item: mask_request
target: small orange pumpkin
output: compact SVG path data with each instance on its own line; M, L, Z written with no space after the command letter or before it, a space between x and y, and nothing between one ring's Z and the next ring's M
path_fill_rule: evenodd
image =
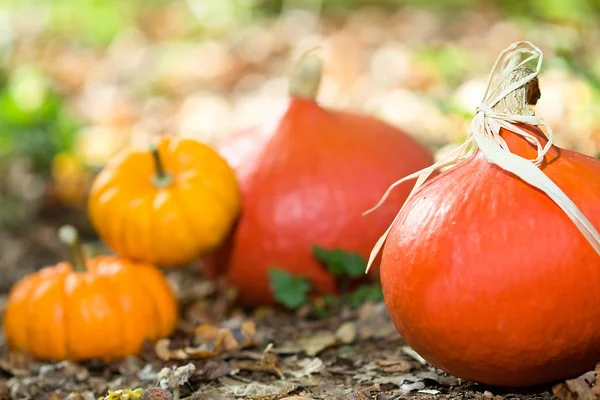
M153 341L171 334L176 325L178 317L177 301L162 272L150 264L129 261L113 256L100 256L86 260L77 237L77 232L72 226L64 226L59 231L60 238L70 246L74 263L62 262L29 275L16 283L9 293L3 327L9 347L13 350L29 354L35 358L45 360L77 360L97 358L113 360L137 354L146 339Z
M156 147L151 147L150 151L129 150L112 160L97 176L92 186L89 199L89 216L94 227L103 241L120 255L126 257L166 266L176 266L188 264L197 257L211 251L221 243L230 231L241 207L240 192L234 171L222 157L210 147L192 139L162 138Z

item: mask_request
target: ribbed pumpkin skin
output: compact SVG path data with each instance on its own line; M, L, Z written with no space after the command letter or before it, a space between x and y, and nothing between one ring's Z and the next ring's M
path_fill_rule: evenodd
M100 256L87 261L87 272L74 272L69 263L63 262L26 276L11 289L4 316L3 327L9 347L14 350L27 353L38 359L55 361L100 358L108 360L114 360L138 354L145 339L155 340L169 335L176 327L178 311L176 299L161 271L149 264L131 262L116 257Z
M504 170L487 162L479 151L472 158L452 169L444 172L422 187L406 205L384 245L380 275L386 303L395 326L408 344L433 365L463 379L499 386L524 386L547 383L574 376L594 368L600 357L600 257L560 208L545 195ZM596 227L600 227L600 161L581 154L553 147L546 155L543 171L564 191ZM535 149L513 133L502 131L502 135L514 153L530 158L535 158ZM547 141L539 129L522 126L526 130Z
M188 264L198 257L214 250L227 237L238 215L241 201L238 184L233 170L213 148L191 139L162 138L157 145L165 170L172 176L172 185L158 188L152 181L156 171L150 151L131 150L116 157L99 173L90 191L88 208L90 219L100 238L121 256L169 267L175 267Z
M372 214L362 217L362 213L374 206L388 187L400 176L414 172L431 164L433 160L429 152L412 138L387 124L368 116L324 109L312 100L291 98L288 108L276 122L223 141L218 147L219 152L234 166L241 187L243 210L231 242L226 280L239 290L241 302L247 305L269 304L274 301L268 282L268 269L275 267L310 278L314 287L322 293L337 293L336 280L314 258L311 249L314 244L327 248L339 247L347 251L359 252L366 258L375 242L392 220L410 190L410 184L404 185L396 190L385 205ZM238 141L247 141L249 135L254 136L257 151L245 151Z

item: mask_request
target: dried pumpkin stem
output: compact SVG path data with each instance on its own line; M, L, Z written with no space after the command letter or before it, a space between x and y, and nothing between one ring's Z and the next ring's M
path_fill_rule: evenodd
M322 76L323 64L322 58L315 54L313 49L305 53L297 63L293 70L289 80L289 94L293 97L309 99L314 100L317 96L321 81Z
M531 80L531 81L509 93L493 107L493 110L500 113L521 115L526 116L536 115L528 105L535 105L541 96L537 76ZM520 80L534 71L530 67L524 66L515 70L507 76L499 87L499 92L508 86Z
M74 270L78 272L86 272L86 260L82 246L79 237L78 232L76 228L70 225L65 225L60 227L58 231L58 235L61 242L68 246L71 258L71 263Z
M169 173L165 172L164 166L157 147L153 143L150 146L150 151L153 157L155 166L155 173L152 179L153 184L158 187L167 187L172 183L172 179Z

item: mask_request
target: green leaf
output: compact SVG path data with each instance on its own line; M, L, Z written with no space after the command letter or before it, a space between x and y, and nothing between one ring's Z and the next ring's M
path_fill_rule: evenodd
M295 309L302 305L307 303L308 299L308 295L311 290L311 286L310 282L307 278L299 276L294 276L288 272L274 268L269 270L269 281L272 292L276 300L285 306L290 309Z
M369 285L363 285L358 288L351 294L349 298L350 302L353 307L358 307L366 302L379 302L383 300L383 295L381 286L378 284L373 284Z
M339 249L327 250L315 245L312 249L314 255L320 262L324 263L326 268L333 274L337 276L348 275L346 276L357 277L363 275L366 269L366 262L360 254L349 252Z

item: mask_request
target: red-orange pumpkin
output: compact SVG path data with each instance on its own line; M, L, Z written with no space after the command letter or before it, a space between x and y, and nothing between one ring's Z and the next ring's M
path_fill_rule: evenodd
M472 157L439 175L424 185L408 200L393 226L384 247L380 273L385 300L394 324L408 344L433 365L463 379L500 386L521 386L541 384L575 376L593 368L600 356L600 257L564 212L548 196L507 171L487 161L479 149ZM552 145L540 167L579 208L595 227L600 227L600 160ZM514 154L530 159L537 157L536 148L515 133L502 129L499 133ZM545 145L548 141L543 132L534 125L518 125Z
M309 54L300 63L290 82L290 99L284 113L265 125L228 138L217 145L218 150L236 171L242 193L243 211L232 238L226 277L229 283L238 289L240 300L247 305L273 303L273 298L268 281L268 269L275 267L308 277L317 291L324 293L336 293L336 281L312 255L311 246L316 245L360 253L366 258L379 233L391 223L400 205L405 201L411 185L399 188L385 206L365 217L361 214L374 205L382 193L399 175L413 173L434 161L429 151L409 135L373 117L359 114L322 108L315 100L321 74L321 59Z

